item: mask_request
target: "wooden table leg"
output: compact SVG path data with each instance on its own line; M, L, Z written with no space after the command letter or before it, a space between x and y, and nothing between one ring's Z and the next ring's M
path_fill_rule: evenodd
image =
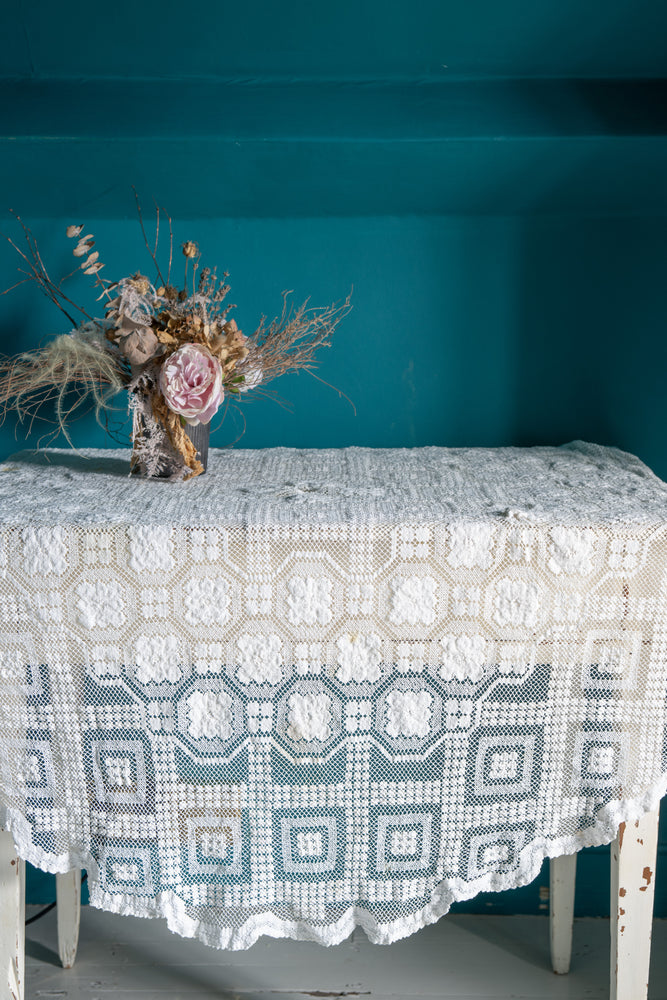
M618 835L611 848L611 933L610 1000L647 1000L648 985L658 827L658 811L646 813L638 822L620 825Z
M0 830L0 1000L23 1000L25 984L25 862L18 857L12 837L8 832Z
M57 874L56 880L57 918L58 948L61 961L64 968L69 969L74 965L78 944L80 917L81 872L78 868L64 874Z
M555 973L564 974L569 972L571 958L577 854L573 854L550 859L550 940L552 968Z

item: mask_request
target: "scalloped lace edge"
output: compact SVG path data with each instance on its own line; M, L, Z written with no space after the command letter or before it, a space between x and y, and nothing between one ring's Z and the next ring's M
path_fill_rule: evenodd
M445 879L434 888L430 903L410 915L382 924L365 908L358 906L349 907L333 924L319 925L302 920L286 920L270 912L250 915L238 928L222 928L190 916L185 903L172 891L159 892L150 903L132 894L109 894L100 887L98 866L90 855L74 850L55 857L32 844L29 824L21 814L8 807L0 806L0 827L12 834L19 856L38 868L51 873L61 873L77 868L87 869L91 905L108 912L147 918L163 917L172 932L187 938L196 938L212 948L245 951L262 936L311 941L328 947L341 943L359 926L373 944L391 944L435 922L447 913L454 902L470 899L482 892L496 892L527 885L538 876L544 858L576 853L583 848L608 844L616 838L619 824L637 821L646 813L659 807L660 801L667 791L667 773L637 798L609 803L599 811L595 824L575 835L551 839L543 836L532 841L521 850L519 869L508 873L492 873L468 883L460 879Z

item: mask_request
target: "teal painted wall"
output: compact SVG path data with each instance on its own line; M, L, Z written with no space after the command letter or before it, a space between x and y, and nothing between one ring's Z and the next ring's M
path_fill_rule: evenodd
M322 354L321 377L351 398L357 412L335 392L304 374L275 383L276 392L293 406L290 411L271 400L248 401L243 410L248 425L242 446L365 446L480 445L559 443L579 437L634 451L660 475L667 479L667 443L663 430L666 412L663 374L667 360L665 275L667 271L667 223L662 219L432 217L176 221L178 238L196 238L206 259L229 270L238 323L251 333L262 314L279 309L282 290L293 289L297 302L310 295L317 305L343 298L353 288L354 309L337 332L333 346ZM67 329L67 320L27 285L1 300L0 333L5 349L22 349ZM144 267L149 263L137 221L86 220L111 276ZM71 270L70 245L63 235L68 219L29 220L45 257L60 274ZM232 414L213 435L216 447L233 443L243 426ZM73 427L75 443L106 443L106 437L88 420ZM0 271L10 283L17 263L10 247L0 245ZM10 421L0 430L2 454L18 447ZM71 285L92 310L95 297L83 276ZM40 437L36 431L27 440L33 447Z
M489 0L412 0L338 0L330 5L306 0L246 0L242 5L225 0L190 0L186 8L180 0L117 0L106 8L96 8L85 0L17 0L0 8L3 73L16 76L150 78L226 77L371 79L441 77L445 69L449 74L471 76L658 77L667 69L664 41L667 28L667 10L658 0Z
M238 321L246 332L278 308L284 288L319 305L344 298L352 286L354 308L323 357L319 374L352 399L357 413L337 392L302 374L275 386L291 409L263 399L246 405L244 446L378 446L543 444L581 438L630 449L667 480L665 412L667 213L667 6L655 0L470 0L462 2L377 0L205 2L119 0L101 11L80 0L18 0L0 7L0 199L28 219L55 274L72 267L64 225L84 220L96 236L109 276L148 267L129 186L136 183L147 207L154 195L173 215L178 239L197 239L207 260L229 270ZM0 300L0 350L14 353L66 329L59 312L23 286ZM576 911L593 916L608 913L608 849L594 849L580 855ZM541 912L547 866L535 884L514 892L480 897L458 908L486 912ZM667 843L665 814L657 877L656 913L667 916L667 872L661 877ZM105 445L109 439L87 418L72 427L76 445ZM24 430L9 421L0 430L0 458L25 445ZM54 879L30 872L28 900L50 901ZM232 445L243 426L232 414L213 435L214 446ZM17 262L8 245L0 246L0 288L12 283ZM117 432L126 441L128 429L121 401ZM93 302L83 280L74 295ZM44 427L26 438L34 448Z

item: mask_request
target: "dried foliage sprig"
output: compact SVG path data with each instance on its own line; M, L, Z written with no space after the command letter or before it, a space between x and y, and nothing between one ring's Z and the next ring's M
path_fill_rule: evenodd
M99 422L105 422L115 394L127 388L133 417L134 465L146 474L185 480L204 471L187 431L188 424L208 423L224 400L238 401L244 393L255 391L287 372L304 370L313 373L320 349L330 345L331 335L350 308L350 299L318 310L306 302L295 308L285 292L280 315L269 321L264 316L254 333L246 337L229 314L234 306L225 302L230 289L225 271L220 279L214 268L202 267L199 247L191 240L181 245L185 271L180 289L171 283L174 249L172 219L157 207L155 245L150 244L137 197L137 210L145 245L156 271L153 283L141 271L112 282L101 273L105 266L92 233L84 233L83 225L68 225L66 236L76 241L72 254L80 262L75 271L93 278L104 306L104 318L94 318L65 293L48 275L33 234L17 215L24 237L24 248L6 237L22 259L20 284L31 280L62 311L74 329L44 347L15 357L0 358L0 421L13 408L22 420L34 420L45 400L55 401L56 433L62 431L70 442L67 426L75 410L92 404ZM169 257L165 278L158 259L161 213L168 219Z
M9 409L15 410L22 421L28 419L31 427L43 404L50 401L54 403L56 428L55 434L62 431L70 445L68 425L75 412L82 407L92 405L99 423L105 421L113 397L129 384L129 379L111 353L102 347L95 325L88 323L90 338L85 335L84 328L80 326L78 335L66 334L58 336L44 348L23 353L15 357L0 356L0 414L3 419Z

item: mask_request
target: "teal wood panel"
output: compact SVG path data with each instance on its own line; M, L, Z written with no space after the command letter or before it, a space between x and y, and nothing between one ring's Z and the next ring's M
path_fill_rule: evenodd
M365 79L454 75L537 76L661 76L667 66L667 9L655 0L513 0L467 0L455 3L438 0L339 0L334 5L307 0L246 0L243 4L222 0L190 0L186 7L180 0L118 0L105 7L96 7L85 0L16 0L0 5L0 36L3 40L3 72L38 76L125 77L289 77Z
M616 216L667 214L667 83L663 80L479 80L354 86L348 82L234 84L202 81L20 80L0 80L0 186L6 204L28 215L59 216L86 209L86 214L120 219L127 215L128 195L132 183L181 217L287 217L425 214L612 214Z
M385 215L612 215L622 217L667 216L667 136L598 136L418 140L347 141L235 140L210 136L196 138L150 138L10 137L0 141L0 185L4 204L29 216L85 215L89 217L126 218L131 214L131 186L156 199L176 217L298 218Z

